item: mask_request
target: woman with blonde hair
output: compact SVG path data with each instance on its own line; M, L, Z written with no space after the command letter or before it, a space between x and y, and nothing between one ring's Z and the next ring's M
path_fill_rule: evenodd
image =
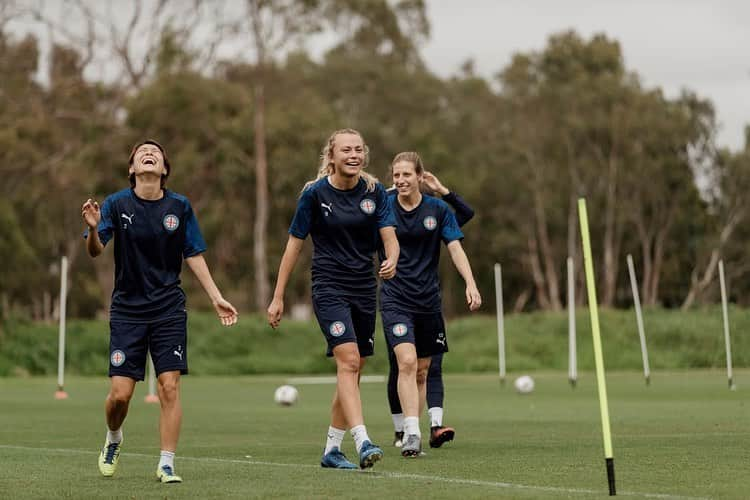
M374 353L374 334L376 310L376 279L373 267L373 257L382 238L384 253L378 273L384 281L395 277L399 251L395 234L393 214L384 188L375 178L363 171L369 160L369 151L360 133L349 128L333 132L323 147L318 177L303 188L289 231L289 237L280 265L273 299L267 310L269 323L274 329L279 326L284 309L284 291L300 253L305 238L311 234L314 247L312 263L312 298L314 311L327 344L327 356L335 358L337 373L337 382L332 404L331 419L321 463L322 467L346 469L357 468L340 450L347 427L353 435L361 469L369 467L382 458L384 452L371 442L364 424L359 386L359 379L366 358Z
M466 298L469 309L474 312L481 306L481 299L469 263L460 241L463 237L455 216L446 202L420 192L420 187L424 178L424 169L421 158L414 151L397 154L391 165L392 178L397 194L389 197L396 222L396 234L400 243L399 276L382 284L380 301L384 332L389 346L393 350L398 368L397 390L403 413L404 436L401 451L403 457L418 457L421 451L421 437L419 418L426 394L426 380L432 357L448 350L447 340L442 310L438 268L441 242L445 243L454 264L466 283Z

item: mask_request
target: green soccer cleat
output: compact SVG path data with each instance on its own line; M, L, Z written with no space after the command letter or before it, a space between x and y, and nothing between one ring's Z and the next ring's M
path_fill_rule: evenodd
M158 480L162 483L182 483L182 477L175 475L173 469L169 465L163 465L158 468L156 474Z
M106 440L103 448L100 454L98 462L98 467L102 475L106 477L110 477L113 476L117 468L122 444L122 440L117 443L113 443Z

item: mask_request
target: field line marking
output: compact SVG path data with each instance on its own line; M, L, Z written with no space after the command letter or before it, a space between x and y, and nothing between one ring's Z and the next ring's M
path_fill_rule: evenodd
M461 484L509 489L514 489L576 494L603 495L605 490L596 490L520 484L514 483L467 479L383 471L368 471L367 474L396 479L407 479L455 484ZM321 469L320 465L282 463L251 460L229 459L209 457L193 457L180 455L179 460L202 462L226 463L275 467ZM76 449L32 447L0 444L0 449L49 452L73 454L96 455L96 451ZM698 497L667 494L635 492L618 492L618 496L632 496L670 500L708 500L708 497ZM154 459L157 455L127 452L126 456ZM344 473L356 473L355 471Z

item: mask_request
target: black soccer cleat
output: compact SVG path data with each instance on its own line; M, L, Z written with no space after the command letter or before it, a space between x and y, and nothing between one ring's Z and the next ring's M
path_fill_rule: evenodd
M403 447L404 437L404 431L396 431L394 434L393 446L399 448Z
M445 443L454 439L455 431L453 428L445 426L435 426L431 428L429 444L431 448L439 448Z

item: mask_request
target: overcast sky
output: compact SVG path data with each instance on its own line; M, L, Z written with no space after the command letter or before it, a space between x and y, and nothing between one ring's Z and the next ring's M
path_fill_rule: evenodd
M509 64L514 52L542 51L550 34L572 29L588 39L595 33L603 33L621 43L627 69L638 73L647 87L661 87L669 97L677 96L682 88L688 88L714 103L719 123L719 144L737 150L744 146L744 126L750 122L750 0L530 0L526 1L500 0L426 0L432 35L421 51L429 67L440 76L455 74L463 62L472 57L479 74L489 79ZM32 30L45 38L45 31L26 22L15 27L21 32ZM116 0L112 3L128 10L130 0ZM53 1L43 5L53 9L61 4ZM98 0L84 0L92 5L101 6ZM229 6L241 6L241 1L237 0ZM68 28L77 19L67 19ZM21 0L22 4L33 0Z
M587 39L593 34L602 32L620 42L627 69L637 72L647 87L661 87L667 96L677 96L682 88L690 89L714 103L720 125L719 144L737 150L744 146L744 125L750 123L750 1L722 0L531 0L526 2L505 0L426 0L432 29L431 38L422 51L432 71L444 76L456 73L462 62L473 57L478 72L489 79L509 63L514 52L542 51L549 35L572 28Z

